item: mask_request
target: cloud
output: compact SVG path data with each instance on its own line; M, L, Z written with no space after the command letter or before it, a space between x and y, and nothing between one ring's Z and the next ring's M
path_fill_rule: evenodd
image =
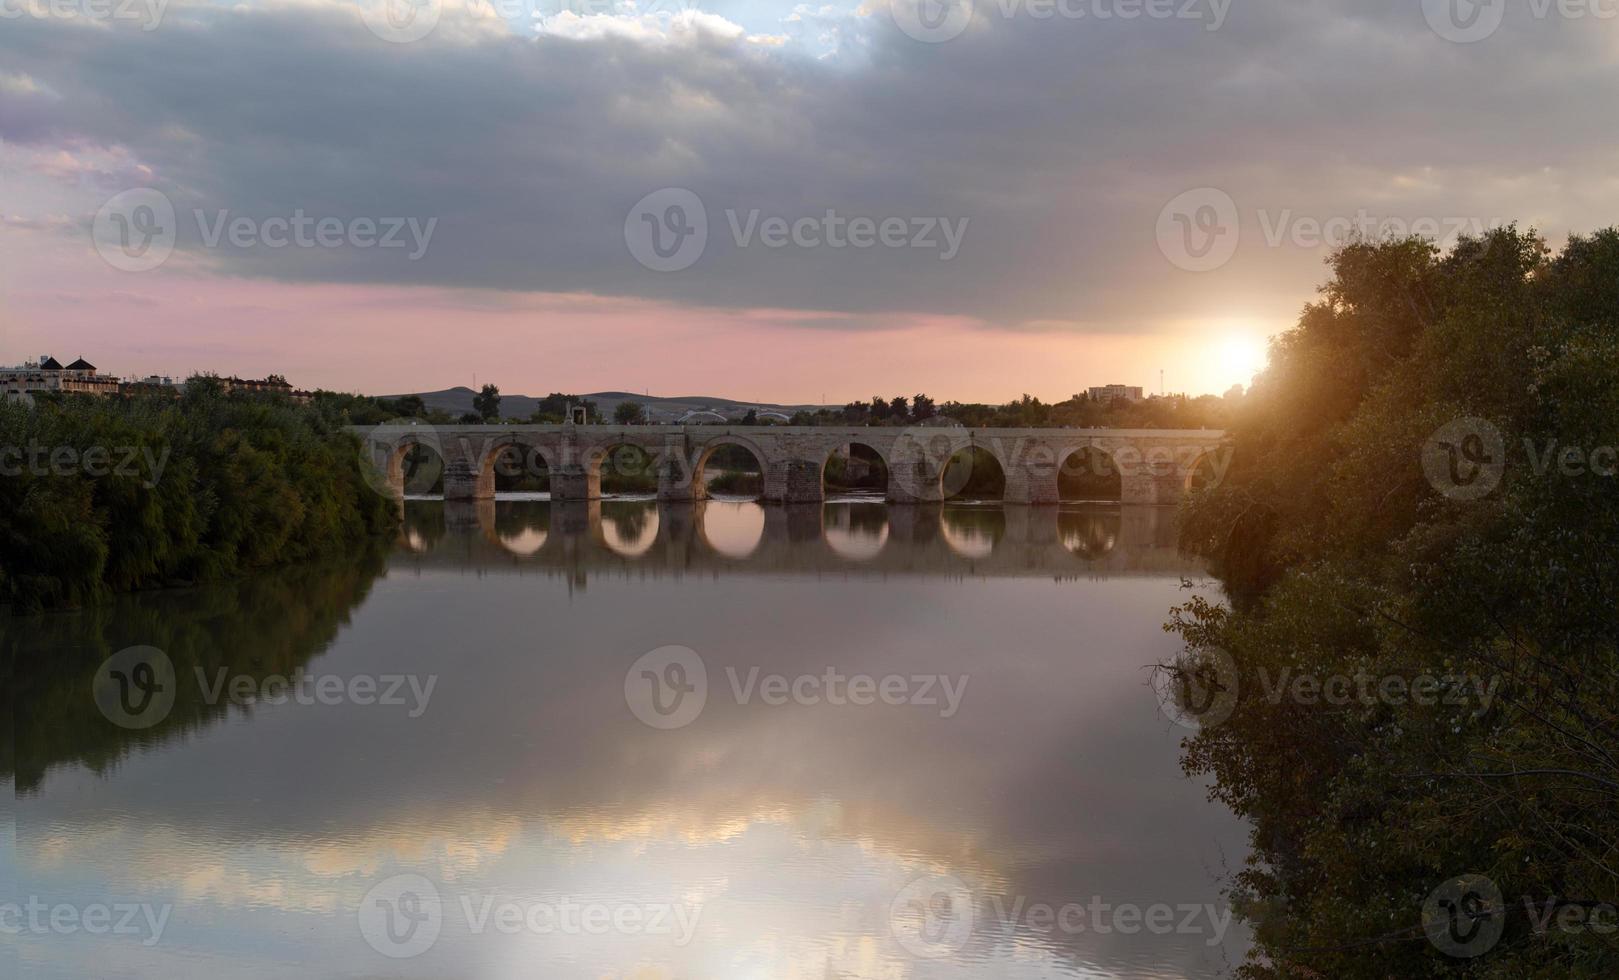
M413 44L388 44L366 30L356 7L337 3L171 6L159 30L23 18L0 32L0 138L44 149L115 148L146 168L180 213L179 247L224 274L294 281L402 284L641 298L701 307L805 310L801 323L841 324L889 314L958 316L993 326L1127 330L1208 310L1296 308L1319 277L1324 248L1311 246L1296 224L1353 215L1534 220L1546 231L1591 230L1594 214L1614 214L1619 189L1584 176L1613 170L1616 142L1603 127L1619 68L1600 24L1514 18L1483 44L1449 44L1428 28L1417 5L1382 2L1344 9L1280 0L1237 3L1213 32L1210 20L1097 18L1097 2L1065 4L1084 16L1039 18L1012 0L980 0L968 31L943 45L913 41L881 5L862 14L811 6L784 10L781 34L755 32L708 11L551 16L538 36L465 7L445 7L437 30ZM382 249L204 248L194 210L233 217L437 218L430 248L418 262ZM1208 185L1227 191L1239 206L1243 242L1228 266L1199 276L1176 269L1158 250L1158 212L1182 191ZM625 221L635 203L665 186L693 190L708 216L708 237L699 259L678 272L649 271L625 247ZM738 244L733 228L828 217L904 220L909 231L902 247ZM968 220L957 256L913 245L916 221Z

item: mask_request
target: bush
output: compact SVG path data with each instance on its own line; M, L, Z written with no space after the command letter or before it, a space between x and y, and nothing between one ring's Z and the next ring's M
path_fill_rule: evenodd
M360 473L358 442L341 428L345 420L280 398L250 395L225 396L205 379L196 379L179 400L155 396L104 399L79 396L40 399L36 405L0 404L0 447L24 456L0 482L0 600L27 609L82 604L114 592L167 584L206 581L265 566L340 553L357 542L395 527L398 506L369 486Z

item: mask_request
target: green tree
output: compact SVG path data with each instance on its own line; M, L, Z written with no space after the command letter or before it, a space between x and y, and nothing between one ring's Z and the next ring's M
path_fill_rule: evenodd
M1184 514L1182 546L1206 556L1228 589L1229 606L1193 599L1171 620L1193 660L1218 647L1231 656L1236 704L1229 718L1186 741L1187 772L1214 778L1214 794L1252 824L1253 857L1232 884L1237 907L1254 926L1258 947L1241 972L1248 977L1596 977L1619 972L1619 947L1596 930L1535 930L1530 909L1577 910L1619 901L1614 812L1619 811L1619 620L1611 583L1619 580L1619 498L1613 478L1534 464L1543 447L1611 447L1619 430L1619 231L1575 238L1555 257L1538 236L1511 228L1461 242L1447 255L1422 239L1353 243L1332 256L1332 277L1292 330L1273 341L1269 365L1238 405L1230 428L1232 465L1223 483L1195 492ZM1499 942L1473 959L1448 957L1423 937L1422 904L1437 886L1465 872L1485 875L1505 897ZM1482 499L1467 499L1422 464L1443 429L1458 421L1501 433L1500 485ZM1350 703L1264 694L1288 676L1390 679L1413 696L1355 694ZM1414 697L1421 678L1437 681L1436 701Z
M500 395L498 387L492 384L485 384L473 400L474 409L484 422L494 422L500 419Z
M640 403L632 401L625 401L618 404L614 411L615 422L622 425L635 425L644 424L646 420L645 409Z

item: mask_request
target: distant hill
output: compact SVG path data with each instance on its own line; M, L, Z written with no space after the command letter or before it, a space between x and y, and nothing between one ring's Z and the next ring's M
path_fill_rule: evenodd
M604 418L610 419L618 404L625 401L634 401L644 405L653 421L672 421L691 411L714 411L729 418L741 419L750 408L762 411L776 411L789 416L800 410L813 411L824 406L814 405L786 405L758 402L748 402L713 396L658 397L620 391L585 393L581 397L595 403ZM430 408L440 409L455 415L473 412L474 389L463 386L438 391L414 393ZM502 417L514 419L529 418L537 409L540 399L532 396L502 393L500 406ZM381 397L398 398L404 395L387 395Z

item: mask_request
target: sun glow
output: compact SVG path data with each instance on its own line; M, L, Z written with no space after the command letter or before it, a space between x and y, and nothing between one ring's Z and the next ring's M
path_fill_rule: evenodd
M1236 384L1249 385L1253 377L1265 368L1267 357L1267 341L1251 335L1229 335L1221 342L1214 357L1224 384Z

